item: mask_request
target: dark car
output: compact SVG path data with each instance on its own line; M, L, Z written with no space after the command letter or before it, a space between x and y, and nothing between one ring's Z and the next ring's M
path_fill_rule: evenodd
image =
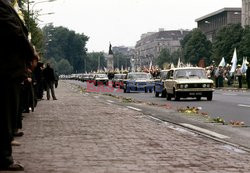
M168 70L163 70L159 73L161 74L155 79L155 88L154 86L155 97L159 97L160 94L161 96L162 97L166 97L166 91L164 87L164 81L166 80L168 72L170 71Z

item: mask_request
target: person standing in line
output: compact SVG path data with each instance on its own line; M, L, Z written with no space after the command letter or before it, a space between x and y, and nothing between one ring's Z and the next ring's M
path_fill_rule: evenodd
M47 63L46 67L43 71L44 78L46 86L47 98L47 100L50 100L50 91L51 89L51 93L53 100L57 100L57 98L56 98L54 89L55 77L54 69L52 68L51 67L49 63Z
M241 67L239 64L236 70L236 74L235 74L238 79L239 88L242 88L242 72Z
M0 66L0 76L1 80L0 91L0 112L1 110L0 117L0 171L23 171L24 169L23 165L13 160L12 153L12 149L11 142L13 139L13 129L16 122L18 111L19 106L20 84L24 80L25 76L26 67L30 66L33 70L33 65L37 63L31 63L39 58L31 44L28 39L28 31L23 22L20 18L17 13L14 9L10 4L9 0L0 0Z

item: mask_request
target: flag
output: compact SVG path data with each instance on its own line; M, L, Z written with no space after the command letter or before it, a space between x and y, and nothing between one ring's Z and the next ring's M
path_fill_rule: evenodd
M243 58L242 66L241 67L241 71L242 73L246 73L247 67L248 69L247 64L247 58Z
M149 70L150 73L152 66L152 61L150 61Z
M173 69L171 68L175 68L173 63L172 62L170 68Z
M219 65L219 66L224 67L225 67L226 63L225 62L224 56L221 60L220 64Z
M181 67L181 62L179 57L177 64L177 68Z
M123 69L123 64L121 67L121 71L122 75L124 70Z
M233 56L231 62L232 64L230 72L231 74L235 72L237 65L237 56L236 47L234 50Z

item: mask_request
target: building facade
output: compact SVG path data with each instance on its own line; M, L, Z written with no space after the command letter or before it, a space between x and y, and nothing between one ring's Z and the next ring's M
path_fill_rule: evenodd
M158 32L151 32L144 34L141 35L141 39L137 42L135 48L135 52L133 61L137 67L148 66L149 66L151 62L154 64L155 59L158 57L162 49L169 49L171 53L178 50L181 47L180 42L190 31L186 30L179 30L163 31L165 30L160 28Z
M241 23L241 8L224 8L219 10L204 16L195 20L196 21L198 26L206 36L208 40L213 41L214 37L215 39L216 32L224 26L228 25L229 24L236 24Z
M250 0L242 0L242 21L241 19L242 25L243 27L247 25L250 25Z

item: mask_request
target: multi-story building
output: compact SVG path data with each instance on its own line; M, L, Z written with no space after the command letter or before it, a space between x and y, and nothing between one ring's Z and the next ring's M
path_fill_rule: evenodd
M250 0L242 0L242 20L241 20L243 28L245 25L250 25Z
M214 37L215 39L216 32L224 26L228 25L229 24L236 24L241 23L241 8L224 8L219 10L204 16L199 18L195 20L197 22L198 26L203 32L210 41L213 41Z
M159 29L159 32L151 32L144 34L141 35L141 39L136 43L135 50L134 61L136 66L147 66L152 62L154 65L154 60L158 57L161 51L161 50L166 48L170 50L171 53L177 50L181 47L180 42L185 36L189 31L187 30L176 30L164 31L164 29Z

